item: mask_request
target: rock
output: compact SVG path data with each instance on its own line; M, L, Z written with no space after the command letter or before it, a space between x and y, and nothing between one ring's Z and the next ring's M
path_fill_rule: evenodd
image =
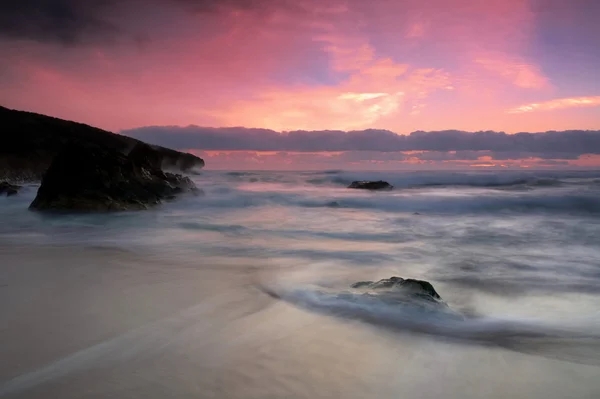
M77 142L83 145L95 145L117 150L125 154L130 154L137 144L145 144L134 138L106 131L83 124L33 113L8 109L0 106L0 120L2 124L2 134L0 134L0 180L31 181L40 181L56 155L69 143ZM162 147L148 145L161 156L162 167L178 172L193 173L204 166L204 160L192 154L185 153Z
M335 201L334 201L327 203L327 205L328 207L337 208L341 206L339 202Z
M204 167L204 161L200 158L188 153L183 153L157 146L152 146L142 142L138 142L130 152L128 156L135 162L141 163L156 169L161 169L165 168L169 170L180 171L191 173L198 174L198 170Z
M30 209L48 211L116 211L144 209L159 204L164 200L174 198L177 194L188 191L192 192L196 190L194 183L188 178L180 175L165 172L155 167L158 161L152 149L144 144L132 150L133 156L127 156L115 149L87 143L73 142L57 154L44 176L36 197L30 205Z
M147 144L142 142L138 142L132 149L128 154L128 158L135 163L140 166L149 169L161 170L164 157L164 155Z
M378 190L390 190L394 187L387 182L383 181L354 181L347 187L355 189Z
M205 166L205 162L200 158L192 154L179 152L161 147L154 147L159 149L164 155L163 163L162 167L182 171L186 173L190 173L197 174L199 169L203 168Z
M0 195L6 194L4 195L9 196L16 195L18 192L22 187L20 186L11 184L7 182L0 182Z
M363 281L352 284L352 288L359 289L378 290L385 289L398 291L408 293L406 294L428 297L430 297L436 300L441 300L440 296L436 291L431 283L423 280L409 279L405 279L398 277L391 277L388 279L383 279L376 282L370 281Z

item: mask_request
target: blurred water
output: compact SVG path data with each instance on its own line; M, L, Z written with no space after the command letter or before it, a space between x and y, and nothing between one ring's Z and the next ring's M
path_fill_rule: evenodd
M183 198L150 211L99 215L45 215L26 210L38 187L29 185L19 196L0 198L0 366L0 397L137 397L276 398L315 397L498 398L594 398L600 396L600 300L600 173L596 172L270 172L203 172L194 179L207 195ZM383 279L392 275L431 281L453 313L431 313L370 301L349 291L353 281ZM383 179L397 187L393 192L370 192L345 189L352 180Z

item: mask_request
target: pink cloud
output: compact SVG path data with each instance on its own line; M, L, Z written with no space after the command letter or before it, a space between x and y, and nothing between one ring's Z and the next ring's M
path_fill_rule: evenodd
M420 38L426 35L426 23L424 22L416 22L412 24L411 24L407 30L406 37L409 38Z
M231 109L220 113L220 117L226 125L260 126L278 130L303 129L352 129L369 127L378 123L380 119L393 115L407 115L414 114L416 109L422 109L429 94L438 90L452 90L450 74L440 69L428 68L412 68L409 64L396 62L387 57L378 57L374 48L363 38L355 34L348 34L336 27L326 26L326 34L314 36L314 40L323 44L323 50L329 55L333 71L350 73L348 77L335 85L276 87L263 88L260 95L249 101L241 101L233 103Z
M423 103L429 94L438 90L451 90L450 77L444 71L429 69L410 69L400 78L389 73L389 69L371 69L367 67L366 72L361 69L335 87L326 86L316 87L272 88L264 89L262 95L249 101L242 101L233 104L231 109L220 116L226 125L262 126L278 130L305 129L346 129L365 128L375 125L381 118L394 114L408 114L404 106L410 103ZM406 70L405 66L396 68Z
M561 89L560 80L551 82L528 48L534 33L536 15L529 0L511 0L488 2L467 0L333 1L304 0L296 2L257 2L239 8L236 1L222 3L211 13L188 13L172 5L181 3L160 2L160 9L152 1L145 8L121 8L111 16L125 28L146 34L148 39L135 46L124 44L65 48L55 44L27 42L0 42L0 104L36 111L116 130L149 125L240 125L280 130L301 129L346 129L379 128L402 132L456 128L466 130L494 129L506 131L597 128L600 116L582 111L587 105L568 105L562 100L542 99L534 109L565 109L560 118L547 113L543 118L536 112L519 111L508 116L505 111L517 104L533 104L532 95L553 95Z

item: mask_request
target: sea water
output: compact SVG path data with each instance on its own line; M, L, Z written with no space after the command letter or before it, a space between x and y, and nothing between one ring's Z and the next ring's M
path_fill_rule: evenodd
M103 214L44 214L27 210L39 186L27 185L17 196L0 198L0 397L17 398L600 398L600 172L552 171L418 172L354 172L346 171L284 172L262 171L234 172L205 170L193 178L205 195L186 196L147 211ZM392 277L424 279L432 283L447 306L433 311L374 300L351 290L352 282ZM354 180L385 180L395 186L394 191L370 192L345 188Z

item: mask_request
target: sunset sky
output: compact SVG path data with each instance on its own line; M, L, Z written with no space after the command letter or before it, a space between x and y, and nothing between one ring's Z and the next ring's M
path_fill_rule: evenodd
M299 143L310 139L308 132L269 151L254 142L246 148L223 141L210 141L205 135L219 135L225 131L186 126L258 128L277 131L332 130L343 138L347 131L364 131L366 143L387 137L384 129L401 135L417 131L493 131L510 133L600 129L600 0L236 0L127 0L123 1L23 0L0 4L0 105L74 120L144 139L149 133L157 144L176 145L168 140L185 134L199 136L185 141L188 149L205 157L208 165L223 168L266 167L300 168L307 167L481 167L485 166L544 167L583 167L600 165L600 131L577 148L552 147L556 137L545 135L548 145L534 147L457 146L452 143L434 149L430 146L361 148L357 145L308 148ZM237 143L241 134L255 134L255 141L269 140L268 133L239 128L228 136ZM559 143L580 140L582 132L565 132Z

